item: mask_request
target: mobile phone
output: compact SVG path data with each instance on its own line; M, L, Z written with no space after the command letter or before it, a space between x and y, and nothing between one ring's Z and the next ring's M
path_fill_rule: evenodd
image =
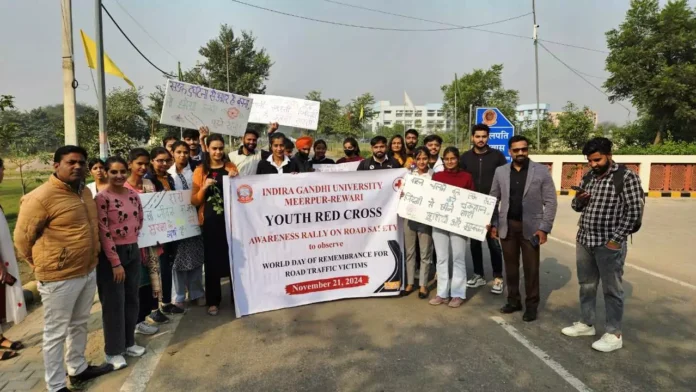
M587 191L581 187L579 186L571 186L571 189L574 190L579 193L586 193Z
M534 248L538 248L540 245L540 239L538 235L535 235L531 237L530 240L531 243Z

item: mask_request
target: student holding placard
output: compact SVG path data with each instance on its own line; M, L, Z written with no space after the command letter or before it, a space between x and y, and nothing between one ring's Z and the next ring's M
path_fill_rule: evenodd
M201 236L195 236L171 243L174 249L173 270L173 281L175 296L173 304L183 309L187 289L189 300L196 303L201 306L205 305L205 296L202 278L202 273L204 249ZM174 153L174 163L169 172L173 177L176 191L191 190L193 183L193 173L190 169L189 156L189 146L184 142L178 141L172 146Z
M427 285L432 259L432 250L433 246L432 233L432 228L425 224L405 219L404 225L405 237L406 265L406 278L407 280L406 293L412 292L415 278L417 253L416 255L417 244L420 249L420 270L419 281L420 289L418 295L420 299L426 299L429 293ZM420 147L415 150L415 169L411 171L411 175L430 179L434 172L429 168L428 163L429 153L426 147Z
M218 134L214 134L207 139L207 149L208 153L200 166L194 171L191 203L199 209L199 222L202 227L204 245L205 285L208 314L212 316L218 315L222 295L220 278L231 276L224 210L223 189L222 185L224 176L234 177L238 175L238 169L233 163L229 162L225 153L224 137Z
M466 252L467 238L463 236L437 228L433 228L433 239L437 260L437 296L429 301L431 305L449 304L449 307L456 308L462 305L466 297ZM471 174L459 168L459 150L455 147L447 147L442 158L444 170L433 175L431 180L474 191L474 184ZM448 264L450 257L450 249L453 262L453 273L450 279ZM450 302L450 292L452 298Z

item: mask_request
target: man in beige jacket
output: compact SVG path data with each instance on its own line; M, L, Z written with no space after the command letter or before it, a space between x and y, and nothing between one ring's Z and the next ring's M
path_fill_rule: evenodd
M75 146L63 146L56 151L54 157L54 174L43 184L22 198L14 235L17 256L30 264L38 281L38 288L42 297L44 316L43 350L45 370L45 378L49 392L68 391L64 366L64 346L67 341L67 352L65 360L72 383L86 381L114 370L111 365L91 366L87 364L84 354L87 341L88 329L87 325L96 289L95 269L100 249L96 206L90 190L84 186L87 153L83 148Z

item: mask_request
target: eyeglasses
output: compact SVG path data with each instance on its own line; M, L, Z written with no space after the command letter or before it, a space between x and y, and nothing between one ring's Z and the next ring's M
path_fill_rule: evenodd
M165 160L159 159L161 160L155 160L153 161L159 164L171 164L172 162L172 160Z
M528 152L528 147L525 147L521 148L516 148L510 150L515 153L524 152Z

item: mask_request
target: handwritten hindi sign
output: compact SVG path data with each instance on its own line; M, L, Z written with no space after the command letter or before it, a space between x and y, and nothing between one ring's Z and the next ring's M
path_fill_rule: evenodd
M244 96L177 81L172 79L168 80L160 122L162 124L193 129L197 129L203 126L207 126L211 132L236 136L242 136L245 132L252 106L253 99Z
M359 166L360 160L355 162L350 162L338 164L319 164L313 165L313 169L317 172L346 172L357 171L357 167Z
M319 102L287 97L257 94L250 94L250 97L255 101L248 122L265 124L273 122L277 122L281 125L312 130L316 130L318 123L320 107Z
M409 174L404 179L403 195L400 200L398 210L398 215L407 219L415 221L481 241L485 240L486 232L486 226L490 223L497 198Z
M191 197L191 190L184 191L170 191L140 194L144 217L143 226L138 239L138 244L140 248L162 244L196 236L201 234L196 208L190 203Z

